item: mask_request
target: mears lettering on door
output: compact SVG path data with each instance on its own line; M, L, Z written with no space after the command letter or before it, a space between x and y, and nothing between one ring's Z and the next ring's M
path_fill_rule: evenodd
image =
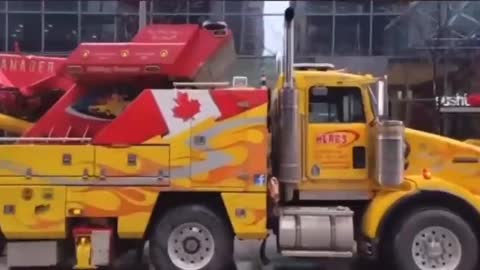
M347 169L351 168L352 160L351 149L346 147L356 142L360 137L357 132L349 130L337 130L335 131L327 132L318 134L315 138L316 146L311 149L311 157L317 162L318 162L323 169Z
M334 145L340 147L344 147L352 144L359 139L359 134L354 131L348 130L342 130L340 131L336 131L328 132L317 135L316 139L316 143L322 145Z

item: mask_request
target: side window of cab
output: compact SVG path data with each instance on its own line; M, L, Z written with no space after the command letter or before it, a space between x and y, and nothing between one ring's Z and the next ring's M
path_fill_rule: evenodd
M309 102L308 106L309 112L309 124L332 123L365 123L366 119L363 105L362 96L359 88L355 87L314 87L309 92Z

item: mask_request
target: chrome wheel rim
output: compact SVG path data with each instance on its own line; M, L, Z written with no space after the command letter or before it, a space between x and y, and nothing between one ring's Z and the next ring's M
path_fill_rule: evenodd
M176 227L171 233L168 240L167 249L169 258L176 267L185 270L198 270L206 266L212 259L214 255L214 249L215 247L212 233L204 226L198 223L192 223L186 223Z
M412 255L415 263L420 270L435 270L439 269L444 270L453 270L457 269L460 263L462 254L462 247L457 235L447 228L437 226L431 226L433 227L428 227L419 232L414 238L412 246Z

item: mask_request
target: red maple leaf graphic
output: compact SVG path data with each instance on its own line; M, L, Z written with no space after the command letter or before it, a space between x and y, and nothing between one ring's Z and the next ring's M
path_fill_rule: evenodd
M184 119L182 120L186 121L193 118L196 114L200 112L200 104L197 99L196 101L195 99L190 99L187 93L184 93L178 92L175 101L178 105L172 109L174 116L174 117Z

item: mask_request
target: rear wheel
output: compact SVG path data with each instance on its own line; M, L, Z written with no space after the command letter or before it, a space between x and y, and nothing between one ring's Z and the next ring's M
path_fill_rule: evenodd
M213 270L223 270L230 266L233 259L233 235L226 221L221 218L213 211L202 205L189 205L175 208L169 211L160 219L155 228L150 241L150 259L156 270L202 270L206 269Z
M413 212L403 218L402 222L399 222L392 232L389 243L390 254L395 267L399 270L433 270L437 269L448 270L472 270L477 269L478 241L476 235L469 224L456 214L446 209L425 209Z

